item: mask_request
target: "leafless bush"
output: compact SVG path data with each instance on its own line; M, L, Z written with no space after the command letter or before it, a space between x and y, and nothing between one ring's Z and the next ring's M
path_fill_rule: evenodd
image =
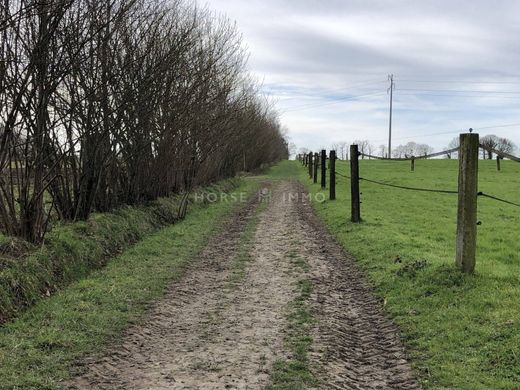
M239 170L254 169L287 156L288 150L274 110L259 94L257 85L249 76L245 65L247 56L236 28L225 19L185 1L133 0L4 0L0 8L0 227L3 232L37 242L44 237L51 209L63 220L86 219L92 211L106 211L123 204L132 204L150 200L235 174Z

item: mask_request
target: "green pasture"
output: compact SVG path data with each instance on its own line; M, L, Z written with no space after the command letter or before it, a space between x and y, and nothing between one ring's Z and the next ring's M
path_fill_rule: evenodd
M520 208L480 196L478 203L478 238L476 274L471 276L464 275L454 268L457 195L402 190L361 181L361 210L363 222L359 224L350 223L350 183L348 178L337 175L337 201L328 201L328 187L324 191L310 180L306 169L298 162L286 162L274 168L273 175L297 178L306 184L312 194L322 192L326 201L313 201L316 211L346 250L355 256L389 315L399 324L413 364L424 387L442 389L520 389ZM362 160L360 164L360 177L399 185L432 189L457 190L458 160L416 160L415 172L411 172L409 162ZM502 170L497 173L495 161L479 162L479 191L520 204L520 164L510 161L502 161ZM349 176L348 162L338 161L337 173Z

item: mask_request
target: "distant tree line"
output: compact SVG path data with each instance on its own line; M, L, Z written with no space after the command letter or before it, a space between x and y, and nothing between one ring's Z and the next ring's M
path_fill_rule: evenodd
M124 204L136 204L190 189L194 186L231 176L240 170L253 170L264 164L288 157L288 149L275 112L258 92L258 87L245 68L247 54L242 46L240 35L234 25L189 1L131 0L4 0L0 6L0 231L36 242L42 240L51 213L64 220L85 220L92 211L107 211Z
M399 145L392 150L392 158L405 158L425 156L434 152L434 148L427 144L417 143L412 141L403 145Z
M495 135L487 135L480 138L480 144L489 148L497 150L497 151L512 154L516 151L516 146L513 141L507 138L503 137L499 137ZM481 147L482 159L493 159L494 154L490 151ZM455 137L448 145L448 149L458 148L459 144L459 137ZM446 156L449 158L457 158L459 155L455 152Z
M392 149L392 158L406 158L414 156L422 156L427 155L433 152L433 148L426 144L420 144L413 142L409 142L406 144L397 146ZM358 149L361 153L385 158L388 158L388 149L386 145L381 145L376 149L372 143L368 140L354 140L352 143L358 145ZM331 144L331 149L337 151L338 158L342 159L347 159L351 142L340 142ZM363 155L361 159L365 158Z
M336 142L331 145L331 150L335 150L339 159L346 160L348 156L350 144L354 144L358 145L358 149L361 153L386 158L388 158L388 150L387 146L383 144L376 150L373 145L369 140L356 140L351 143L347 142ZM417 143L412 141L405 144L396 145L392 150L392 158L406 158L426 156L435 152L434 148L427 144ZM516 145L510 139L493 135L487 135L480 138L480 143L485 146L501 152L512 154L516 151ZM445 150L458 148L459 144L459 137L455 137L447 146ZM485 149L481 149L483 159L493 159L493 153ZM446 155L447 158L458 158L457 152L453 152ZM309 151L305 148L301 148L299 152L303 154Z

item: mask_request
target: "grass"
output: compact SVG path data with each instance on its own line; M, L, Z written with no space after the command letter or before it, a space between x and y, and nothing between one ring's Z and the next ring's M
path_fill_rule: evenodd
M72 282L86 276L94 269L98 269L105 265L107 261L147 235L178 221L178 211L181 201L180 195L159 199L145 206L123 207L110 213L94 214L86 221L58 225L47 235L45 243L40 247L34 247L19 239L0 237L0 324L17 316L27 307L48 296ZM231 191L238 183L234 180L226 180L211 186L201 189L190 199L196 208L202 204L202 198L210 194L214 195ZM195 202L196 195L199 201Z
M313 339L310 335L310 329L314 322L314 318L309 301L312 291L312 283L304 276L296 281L297 292L298 296L290 302L287 318L288 324L287 334L285 338L285 343L287 348L291 353L291 357L286 359L279 359L274 363L271 375L271 383L268 387L269 390L295 390L311 388L316 385L316 380L313 376L308 358L308 354L312 346ZM305 259L298 255L295 250L291 250L286 254L290 259L292 265L301 272L306 272L308 269L308 265Z
M69 375L74 362L86 354L102 350L108 343L116 340L128 326L140 320L148 303L161 297L170 283L180 277L207 241L208 237L217 230L223 217L237 206L237 202L217 202L208 207L194 207L184 220L148 236L126 251L112 260L102 269L90 273L88 277L75 282L47 299L39 301L14 321L3 325L0 329L0 389L57 389ZM247 180L235 191L250 193L258 186L256 180Z
M482 222L478 229L476 274L471 276L463 275L454 267L457 195L407 191L361 182L363 223L357 225L350 222L350 188L347 178L337 177L337 201L328 201L328 190L323 191L309 180L306 169L297 162L286 162L274 168L273 176L299 178L313 194L322 192L327 200L312 203L318 214L343 246L356 257L373 285L376 293L383 298L387 312L399 324L413 364L424 387L435 389L520 389L520 312L518 302L520 294L520 241L517 236L520 229L520 214L518 208L484 198L479 198L478 220ZM457 190L458 160L439 160L417 161L415 172L410 172L410 163L362 160L360 164L360 176L407 186ZM509 161L502 161L502 171L497 173L495 161L479 161L479 190L520 204L520 164ZM348 174L348 162L339 162L337 169L341 174Z

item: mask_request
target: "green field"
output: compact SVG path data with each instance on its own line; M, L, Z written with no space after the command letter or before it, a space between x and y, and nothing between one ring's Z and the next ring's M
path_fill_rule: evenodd
M409 191L387 187L361 181L363 224L350 223L350 184L347 178L337 176L337 201L328 201L328 189L323 193L327 195L325 202L313 202L315 209L344 247L357 258L389 313L400 326L414 365L424 387L442 389L520 389L520 208L479 197L478 220L482 222L478 229L478 239L476 275L466 276L457 271L454 265L457 195ZM360 164L360 176L399 185L437 189L457 190L458 160L437 160L417 161L415 172L411 172L409 162L362 160ZM520 164L509 161L502 161L502 171L497 172L495 161L479 161L479 190L520 204ZM296 177L306 184L313 194L321 191L318 184L311 184L306 169L297 162L290 162L279 166L274 174ZM338 162L337 171L345 175L349 174L348 162Z

